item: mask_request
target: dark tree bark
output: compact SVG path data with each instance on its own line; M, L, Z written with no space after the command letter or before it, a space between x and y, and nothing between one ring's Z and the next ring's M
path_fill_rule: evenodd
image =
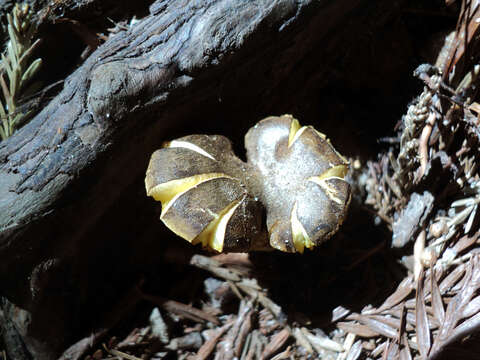
M360 25L377 11L385 22L398 10L390 7L368 5L369 1L332 1L286 0L257 2L219 1L164 1L152 4L149 14L124 30L113 34L65 79L63 90L33 119L0 146L0 292L4 296L3 313L35 359L51 359L57 356L75 339L102 323L94 316L104 311L122 290L129 287L146 267L162 258L168 235L157 220L159 207L146 198L143 187L143 177L151 153L169 138L190 133L220 133L231 137L240 150L245 130L264 116L292 112L309 124L320 116L329 98L317 104L318 94L335 81L337 68L350 69L343 76L344 86L360 89L365 75L352 54L365 45L357 38L372 31L372 24ZM332 127L341 151L349 148L346 143L363 151L376 136L375 131L365 140L352 139L332 121L318 128ZM409 45L397 44L391 50L398 53L398 66L408 66ZM392 64L379 60L373 72L377 84L384 82L384 74ZM385 97L396 92L395 77L381 91ZM22 358L28 357L12 345L9 349Z

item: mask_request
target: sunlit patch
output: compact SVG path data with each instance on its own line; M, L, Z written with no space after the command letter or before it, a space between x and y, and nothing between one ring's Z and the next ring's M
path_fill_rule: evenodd
M169 181L155 186L147 191L147 195L152 197L156 200L162 202L162 210L161 219L178 197L201 183L214 179L221 178L230 178L229 176L223 173L207 173L192 176L190 177Z
M209 247L219 252L223 251L226 229L229 221L237 208L244 199L243 197L241 200L236 200L231 203L217 214L212 213L214 218L204 229L192 242L192 244L197 244L201 242L203 247Z
M183 148L191 150L200 154L213 160L217 160L214 157L203 149L196 145L192 143L184 141L173 140L166 146L169 148Z
M345 176L348 171L347 165L338 165L330 168L320 175L318 176L311 177L307 180L315 183L319 185L329 198L333 201L341 205L343 202L338 196L339 192L337 191L335 187L327 182L330 179L338 179L344 181Z
M290 219L291 224L292 236L293 243L295 248L298 252L303 253L305 247L308 248L313 248L314 245L307 233L305 229L297 217L297 202L295 202L292 211Z
M343 164L341 164L332 167L323 172L320 176L313 177L308 180L315 178L321 180L330 178L334 177L336 178L340 178L343 180L346 175L348 171L348 166Z
M295 119L294 118L291 122L290 126L288 143L288 147L290 147L301 135L308 127L306 126L301 127L300 123Z

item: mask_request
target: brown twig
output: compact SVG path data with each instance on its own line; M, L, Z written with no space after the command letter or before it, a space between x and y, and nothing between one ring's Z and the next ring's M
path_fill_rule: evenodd
M144 299L148 300L158 305L166 310L175 314L182 317L195 321L207 321L212 323L216 325L220 324L219 320L214 316L207 313L201 310L195 308L190 305L183 304L179 302L172 300L168 300L158 296L149 295L144 293L142 295Z
M218 328L213 331L213 336L204 343L198 351L196 355L195 360L204 360L208 358L214 349L219 340L230 328L234 323L234 321L230 321L221 327Z

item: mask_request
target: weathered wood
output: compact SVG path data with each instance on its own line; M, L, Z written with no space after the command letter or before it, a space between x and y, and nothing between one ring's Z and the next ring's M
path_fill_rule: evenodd
M2 294L15 304L5 315L13 319L29 350L37 358L51 359L58 355L77 333L97 324L81 318L90 307L108 302L107 289L120 289L119 274L131 274L135 261L151 262L157 256L153 250L143 248L150 243L137 241L159 233L148 229L155 215L154 205L145 198L143 178L150 154L165 140L176 135L198 132L214 132L232 136L238 141L246 129L263 116L296 110L295 103L328 74L329 68L349 48L336 48L348 35L341 25L351 10L361 5L363 1L333 1L287 0L252 2L229 0L178 1L158 0L150 8L150 14L125 30L114 34L65 80L64 88L33 120L0 146L0 286ZM274 102L265 98L276 88ZM101 290L106 297L92 300Z

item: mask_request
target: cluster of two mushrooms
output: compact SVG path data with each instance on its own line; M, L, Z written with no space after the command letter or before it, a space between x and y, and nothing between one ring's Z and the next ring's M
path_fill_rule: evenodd
M312 248L332 236L338 229L345 217L351 197L350 185L344 179L348 169L348 161L335 150L326 136L310 126L301 127L298 121L288 114L280 117L270 117L261 121L248 131L245 138L248 162L243 162L233 153L230 141L223 136L196 135L186 136L170 142L152 154L145 179L147 194L162 203L161 219L170 230L193 244L201 243L204 247L220 252L241 252L273 248L287 252L303 252L305 248Z

